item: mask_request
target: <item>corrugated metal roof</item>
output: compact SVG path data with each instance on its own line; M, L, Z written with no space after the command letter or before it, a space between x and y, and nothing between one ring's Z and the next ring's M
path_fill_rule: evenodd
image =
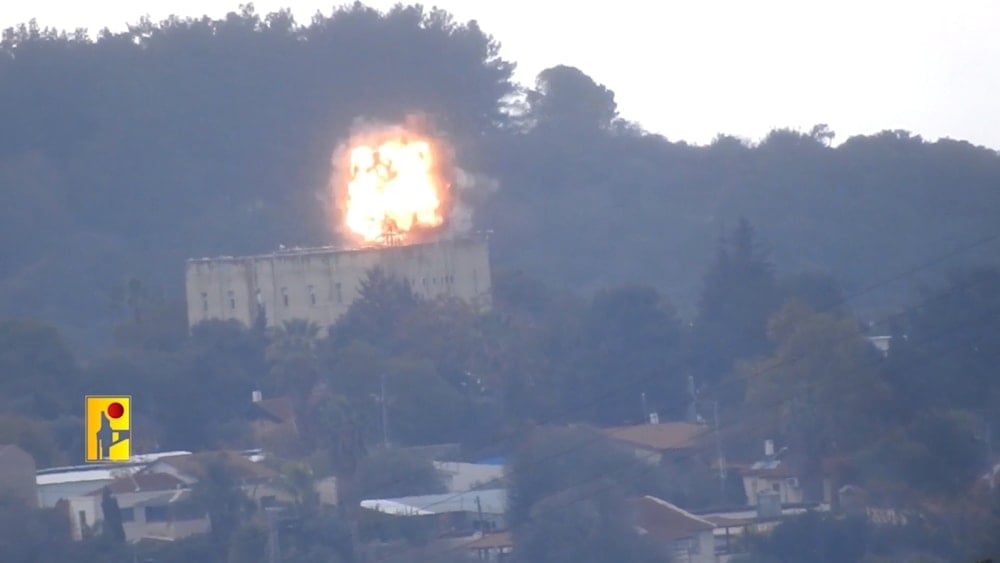
M133 455L128 462L90 463L78 465L48 468L41 469L36 471L36 475L60 474L81 471L97 470L109 468L118 468L127 467L135 465L143 465L164 457L183 455L188 455L192 452L184 451L171 451L169 452L163 452Z
M91 481L110 480L131 475L136 473L145 467L141 465L131 465L126 467L102 467L85 470L69 471L58 473L44 474L36 475L36 485L48 485Z
M439 514L453 512L476 512L480 507L484 513L493 514L501 514L505 512L507 500L507 494L506 489L489 489L485 490L458 493L414 496L390 499L380 499L362 500L361 507L389 514L400 515L422 515ZM480 506L475 503L478 497Z

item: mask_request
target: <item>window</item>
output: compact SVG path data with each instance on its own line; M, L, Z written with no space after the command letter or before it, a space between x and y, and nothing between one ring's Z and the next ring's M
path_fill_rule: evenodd
M228 298L231 310L235 310L236 306L236 304L233 291L228 291L227 294L228 294Z
M310 299L310 304L313 306L317 305L316 304L316 297L314 289L314 286L311 285L307 288L309 293Z
M121 508L120 513L122 522L134 522L134 508L129 507L127 508Z
M282 287L281 290L283 301L284 306L287 307L289 306L289 297L287 292L287 288Z
M203 312L208 312L208 297L207 293L201 293Z
M145 509L145 522L164 522L168 521L168 511L167 506L147 506Z

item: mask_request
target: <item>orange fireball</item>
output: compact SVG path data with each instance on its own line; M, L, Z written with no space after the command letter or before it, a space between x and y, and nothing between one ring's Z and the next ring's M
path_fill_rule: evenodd
M439 226L444 222L442 196L445 185L437 173L431 142L423 140L410 140L402 136L379 142L354 146L349 153L349 182L347 188L345 221L348 228L368 242L390 237L401 237L419 227L431 228Z

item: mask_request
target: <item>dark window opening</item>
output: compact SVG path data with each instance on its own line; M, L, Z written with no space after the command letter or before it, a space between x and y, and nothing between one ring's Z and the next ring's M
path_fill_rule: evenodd
M129 507L127 508L121 508L120 513L122 522L130 522L134 521L134 508Z
M145 522L164 522L168 521L168 510L167 506L147 506L145 509Z

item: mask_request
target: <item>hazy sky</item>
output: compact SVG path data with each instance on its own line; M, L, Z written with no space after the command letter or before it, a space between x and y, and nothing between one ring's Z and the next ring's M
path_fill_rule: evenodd
M615 92L621 115L671 139L705 144L720 132L757 139L776 127L806 128L825 122L837 133L836 143L851 135L903 128L931 139L949 136L1000 150L1000 0L957 0L934 2L883 0L824 2L744 0L574 2L534 0L442 0L424 3L446 9L462 21L473 19L502 43L502 56L518 63L517 79L528 84L541 69L560 64L576 66ZM146 13L158 21L170 14L219 17L238 8L239 1L209 0L35 0L27 2L4 1L0 13L0 26L6 27L35 17L42 26L120 30ZM259 0L254 3L259 14L289 7L299 22L307 22L318 10L328 15L336 4L309 0ZM374 0L366 3L385 10L395 2Z

